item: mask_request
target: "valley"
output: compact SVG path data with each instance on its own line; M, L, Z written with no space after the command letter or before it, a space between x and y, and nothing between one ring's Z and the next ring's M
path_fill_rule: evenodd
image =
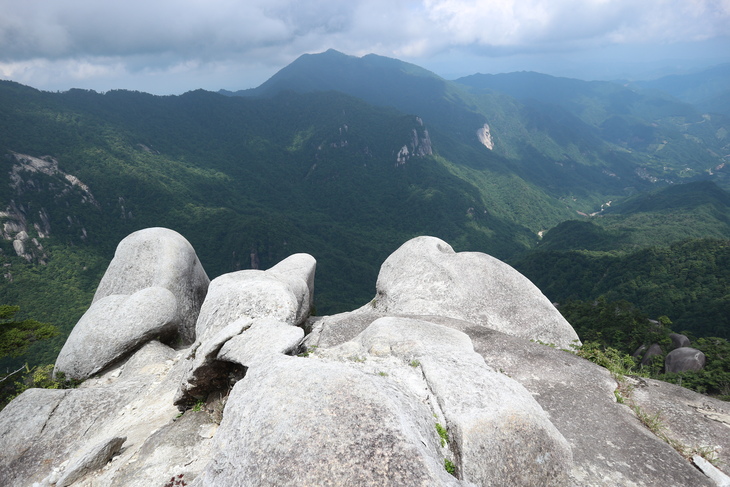
M119 90L104 93L82 90L52 93L5 81L0 82L0 171L19 183L0 185L3 237L0 246L3 269L0 302L20 306L22 316L57 325L60 336L34 345L24 359L34 363L52 363L67 335L86 309L118 242L135 229L163 226L183 234L193 244L210 279L238 269L268 268L292 253L308 252L317 258L316 314L327 315L360 306L373 298L378 264L410 237L429 234L449 242L458 251L481 251L513 264L539 285L550 299L610 297L628 299L617 287L589 287L567 294L563 285L610 257L614 267L632 266L632 257L653 248L665 249L691 239L716 239L720 254L730 236L727 203L730 120L722 113L712 113L665 93L617 83L582 81L530 73L474 76L450 81L412 64L371 54L360 58L333 51L301 57L256 89L237 92L192 91L178 97ZM720 294L712 327L706 327L695 299L690 329L728 338L728 323L716 321L725 308ZM673 313L647 300L634 305L656 314ZM43 161L55 170L33 171L23 160Z

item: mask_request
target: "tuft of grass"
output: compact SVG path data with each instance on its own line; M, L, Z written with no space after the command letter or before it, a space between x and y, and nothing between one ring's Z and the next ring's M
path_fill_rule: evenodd
M627 375L646 375L638 373L635 369L636 363L632 357L613 348L607 348L596 342L588 342L579 347L574 347L577 355L609 370L616 379L620 380Z
M310 356L317 348L317 346L310 346L312 347L308 347L303 351L297 354L298 357L303 357L305 358Z
M198 412L202 411L203 407L205 403L205 400L201 399L197 401L192 408L192 409L194 412Z
M456 476L456 468L453 462L452 462L448 459L444 459L444 467L447 472L453 476Z
M652 414L633 402L632 398L633 386L627 381L626 376L631 375L647 375L645 374L637 374L634 369L636 363L633 358L612 348L605 348L596 342L588 342L579 347L574 347L576 354L609 370L612 376L618 382L614 394L618 403L626 405L631 408L640 422L655 435L673 448L685 458L691 460L692 456L698 455L712 463L717 461L716 451L710 447L690 447L675 439L667 434L667 428L659 412Z
M444 447L448 443L449 439L448 433L447 429L443 427L440 423L436 423L435 426L440 438L441 446Z

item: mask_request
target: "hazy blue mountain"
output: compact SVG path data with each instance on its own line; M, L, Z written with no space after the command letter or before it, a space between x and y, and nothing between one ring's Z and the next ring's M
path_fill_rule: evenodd
M474 75L451 82L421 68L396 60L373 55L358 58L330 50L325 53L302 56L257 88L235 93L247 96L266 96L286 90L301 92L336 90L356 96L374 104L388 106L420 116L434 131L433 135L442 156L473 168L499 170L501 165L555 197L568 198L599 194L621 196L634 189L643 190L658 182L676 182L705 177L711 171L712 178L722 182L728 176L721 166L727 153L729 120L722 117L707 117L695 107L664 95L647 94L612 82L588 82L533 73L513 73L502 75ZM475 130L487 123L495 146L491 151L480 150ZM601 201L593 199L589 203L600 206Z
M634 169L637 174L652 181L678 182L708 174L726 186L729 175L723 164L730 148L730 119L721 115L708 115L701 109L689 103L681 101L657 90L645 90L610 82L596 81L589 82L528 72L493 75L478 74L455 80L478 93L500 91L516 98L538 117L539 115L556 118L555 113L567 112L588 127L581 127L581 131L591 130L605 142L630 151L640 161ZM580 125L565 115L559 125L569 130Z
M706 69L682 75L672 75L649 81L639 81L631 84L646 90L658 90L669 94L678 99L696 106L701 110L730 116L728 100L730 96L730 62Z

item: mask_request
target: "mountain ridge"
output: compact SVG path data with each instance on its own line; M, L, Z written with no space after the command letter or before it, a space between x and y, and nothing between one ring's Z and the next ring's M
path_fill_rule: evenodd
M357 305L369 298L376 263L409 237L428 234L451 241L458 250L485 251L505 260L531 249L539 242L539 235L563 221L600 211L602 205L675 181L703 179L726 183L721 154L711 161L683 157L684 152L716 147L714 118L683 129L683 123L653 119L667 107L640 112L652 99L632 94L639 102L633 115L617 114L607 126L598 126L575 109L560 107L545 100L527 104L503 92L478 93L405 62L373 55L359 58L332 51L321 55L306 55L283 74L303 72L310 78L272 76L284 80L264 96L227 96L202 90L164 97L122 90L98 93L84 89L51 94L10 82L0 82L0 169L11 172L16 154L56 160L61 170L87 184L101 207L93 210L58 193L65 183L48 175L25 177L22 190L0 187L0 209L23 208L13 219L26 219L27 243L36 238L51 259L45 268L19 259L13 247L17 234L0 241L6 277L0 296L28 310L57 279L67 279L77 296L88 295L89 281L99 277L99 267L111 258L114 241L142 227L168 226L188 236L212 276L236 269L268 267L292 252L307 251L318 255L323 285L317 307L328 313ZM334 83L344 78L387 103L385 107L347 93L347 86ZM627 108L596 96L589 104L609 114L611 107ZM50 238L40 237L33 224L41 225L44 210L52 229ZM73 303L63 325L66 331L75 323L81 303ZM48 303L39 319L58 321L58 306ZM312 91L300 94L289 88L298 84ZM327 91L314 90L325 79ZM657 137L667 135L667 143L657 144ZM340 78L324 75L341 70ZM338 66L335 59L355 68Z

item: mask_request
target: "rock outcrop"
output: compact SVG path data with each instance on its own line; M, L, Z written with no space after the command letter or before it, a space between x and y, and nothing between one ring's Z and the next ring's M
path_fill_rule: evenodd
M85 379L105 368L118 359L126 357L141 345L155 338L168 338L175 333L181 319L177 307L177 301L171 292L162 287L149 287L130 295L111 295L94 302L73 329L57 358L54 372L63 372L67 378L81 380Z
M510 266L486 254L474 252L456 253L445 241L432 237L418 237L405 243L383 262L376 284L376 295L370 303L351 313L315 324L314 335L308 339L308 344L329 346L353 337L373 319L361 320L359 316L444 316L462 320L524 338L552 344L564 349L579 343L578 336L570 325L534 284Z
M195 326L199 311L207 292L210 281L190 243L177 232L163 228L150 228L135 232L121 241L116 250L115 254L98 287L93 300L93 304L110 295L132 295L146 288L159 287L169 290L176 298L178 314L180 318L178 333L183 344L191 344L195 338Z
M532 284L507 265L481 253L455 253L444 241L424 236L406 243L382 264L375 300L357 310L332 317L307 318L313 300L315 260L307 254L293 255L267 271L240 271L213 280L204 302L198 304L185 293L199 288L204 272L182 273L165 266L197 268L186 245L172 244L182 252L158 252L169 247L170 230L156 229L135 236L126 250L118 251L109 281L75 329L58 360L59 369L91 377L75 390L28 389L0 412L0 485L15 486L267 486L322 485L373 486L501 486L505 485L582 486L715 485L712 480L643 426L631 408L616 401L617 382L607 371L571 353L538 342L567 346L577 340L576 334ZM637 406L667 412L667 434L682 444L716 449L721 468L730 459L727 429L730 411L725 404L678 387L646 380L634 384ZM198 318L189 329L193 345L177 342L176 349L156 339L180 331L185 312ZM137 263L141 256L161 255L156 270L163 278L143 274ZM172 274L185 281L172 286ZM104 359L84 359L84 352Z

